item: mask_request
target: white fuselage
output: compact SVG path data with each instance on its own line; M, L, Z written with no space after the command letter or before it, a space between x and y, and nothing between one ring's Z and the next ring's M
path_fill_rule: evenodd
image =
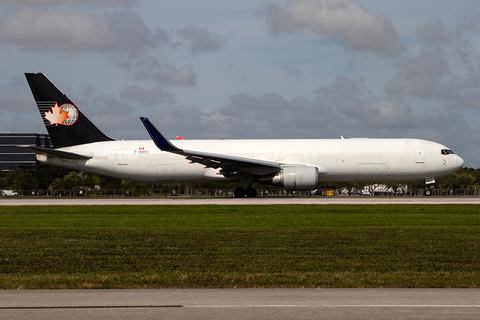
M282 165L306 165L318 167L319 182L368 181L406 181L433 178L450 173L461 168L464 162L460 157L454 154L442 154L441 150L449 148L434 142L416 139L363 139L248 140L172 140L172 144L181 149L199 151L274 162ZM61 148L60 150L92 157L88 160L67 160L38 155L38 160L60 166L118 178L140 181L185 182L228 181L218 173L219 169L207 168L200 164L191 162L182 156L159 150L151 140L131 140L100 142Z

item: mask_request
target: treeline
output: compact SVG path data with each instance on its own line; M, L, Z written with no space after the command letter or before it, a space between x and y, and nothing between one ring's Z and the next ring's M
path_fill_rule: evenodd
M87 173L41 163L37 163L34 168L16 168L7 173L0 176L0 189L6 189L15 190L21 194L27 195L32 193L41 195L63 193L67 192L71 194L81 191L98 192L109 190L139 190L156 189L158 193L173 194L195 193L199 190L226 189L234 189L238 185L234 183L149 183L136 182ZM436 179L435 187L439 189L459 189L480 188L480 168L463 168L453 173ZM349 190L353 188L360 190L366 185L376 183L354 182L344 182L342 183L320 183L318 189L340 189L345 188ZM402 185L408 185L409 190L425 188L425 182L422 180L398 183L387 183L387 185L395 189ZM251 187L276 190L280 188L255 184Z
M0 173L0 189L15 190L21 195L27 195L36 194L40 195L61 194L76 195L87 192L108 195L118 193L128 194L129 192L141 190L156 190L156 193L163 194L189 194L199 192L205 193L215 189L236 189L237 183L167 183L137 182L129 180L113 178L105 176L82 172L38 162L33 168L15 168L5 174ZM279 189L274 187L262 186L263 189Z

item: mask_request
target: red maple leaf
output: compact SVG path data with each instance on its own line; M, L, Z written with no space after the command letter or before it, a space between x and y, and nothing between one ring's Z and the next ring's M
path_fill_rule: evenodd
M58 124L63 124L63 123L68 117L68 111L63 111L62 112L61 107L60 108L56 102L55 106L51 106L52 110L48 112L45 112L45 119L49 120L51 125L55 124L55 126L58 126Z

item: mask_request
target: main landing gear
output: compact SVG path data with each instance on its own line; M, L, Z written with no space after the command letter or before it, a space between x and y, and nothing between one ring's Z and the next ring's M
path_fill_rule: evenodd
M424 191L424 195L427 196L431 196L433 193L433 188L426 188Z
M238 198L251 197L256 197L257 194L255 189L251 188L236 188L234 191L234 196Z

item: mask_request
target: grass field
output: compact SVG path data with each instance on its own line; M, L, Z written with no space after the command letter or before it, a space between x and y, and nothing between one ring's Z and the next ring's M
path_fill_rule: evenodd
M478 206L471 205L272 205L268 206L76 206L0 207L0 289L93 288L181 288L288 287L480 287L480 215Z

